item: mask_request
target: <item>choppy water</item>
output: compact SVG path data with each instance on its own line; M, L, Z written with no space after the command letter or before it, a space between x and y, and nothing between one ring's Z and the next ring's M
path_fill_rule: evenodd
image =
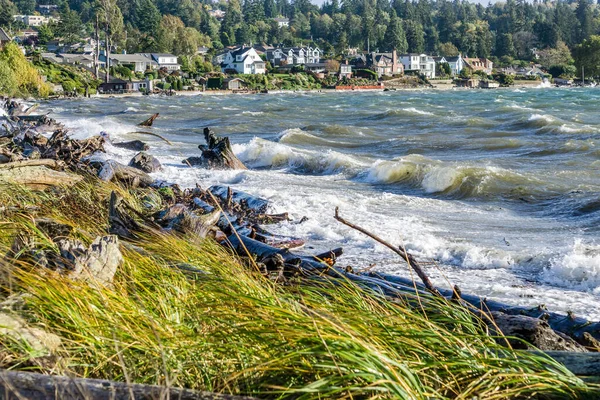
M463 291L516 304L545 304L555 311L573 311L578 315L600 320L600 138L599 89L530 89L524 90L468 91L409 91L366 93L333 93L155 98L151 97L62 101L48 102L41 107L69 126L78 137L107 131L115 141L137 139L146 140L166 168L155 177L189 186L222 183L271 199L274 212L289 211L296 220L306 215L310 220L302 224L286 223L272 229L279 233L308 239L306 251L318 251L343 246L346 252L339 262L360 269L375 263L375 269L408 276L407 267L388 250L333 220L334 207L339 206L342 215L395 243L402 243L423 260L429 260L428 271L438 285L458 284ZM202 129L206 126L231 137L236 154L252 169L248 171L212 171L185 167L180 161L198 153L197 145L203 143ZM173 147L152 136L129 134L140 121L156 111L162 113L153 129L173 142ZM110 147L111 156L125 162L135 153Z

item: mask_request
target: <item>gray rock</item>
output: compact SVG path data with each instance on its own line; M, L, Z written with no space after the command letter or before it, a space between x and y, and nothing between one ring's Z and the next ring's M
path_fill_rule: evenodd
M162 166L157 158L144 152L140 152L134 156L131 160L128 165L135 168L139 169L147 173L151 173L156 172L162 170Z
M139 151L144 151L149 149L149 146L145 143L139 140L132 140L134 141L115 143L113 143L113 146L130 150Z
M499 312L492 312L494 323L493 325L490 321L486 321L491 331L497 333L496 326L507 337L511 346L516 349L527 349L531 348L530 344L543 351L557 351L588 352L585 348L563 333L553 330L545 320L522 315L510 315ZM499 343L505 343L504 339L500 338Z
M102 180L107 181L111 181L116 180L135 187L139 186L144 187L151 185L154 180L146 173L136 168L123 165L113 160L109 160L104 162L98 173L98 177Z

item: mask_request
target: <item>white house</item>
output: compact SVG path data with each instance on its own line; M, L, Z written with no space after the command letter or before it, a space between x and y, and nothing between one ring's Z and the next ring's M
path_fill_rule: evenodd
M279 28L284 27L289 27L289 19L287 18L274 18L274 19L277 23Z
M273 66L286 65L293 65L316 64L320 63L322 55L322 51L317 47L306 46L308 47L279 48L267 50L266 55L267 59Z
M410 53L408 54L403 54L398 57L400 61L403 65L405 73L413 71L424 75L428 78L435 78L435 63L434 58L430 56L425 54Z
M437 64L444 63L448 63L450 67L452 76L456 76L460 74L460 73L464 67L464 60L460 54L458 56L448 57L433 57L436 63Z
M13 20L24 23L25 25L30 26L38 27L49 23L54 21L58 21L58 19L53 17L44 16L38 15L14 15Z
M134 92L152 92L153 90L153 81L151 80L145 79L147 80L137 81L132 81L132 88Z
M227 72L234 71L240 74L266 74L266 64L260 57L255 49L251 47L240 47L240 48L229 51L225 56L222 63L220 64L222 72Z
M158 68L165 68L170 71L176 71L181 69L180 63L178 64L176 55L165 53L152 53L151 56L152 60L158 64Z

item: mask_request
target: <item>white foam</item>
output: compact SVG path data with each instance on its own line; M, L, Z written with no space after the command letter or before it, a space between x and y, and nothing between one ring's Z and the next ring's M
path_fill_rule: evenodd
M451 167L434 167L425 174L421 184L424 190L428 193L435 193L442 192L453 186L458 179L460 179L461 174L455 169Z
M542 275L543 280L550 283L561 287L574 288L582 290L591 290L596 294L600 294L600 245L586 243L580 239L576 239L572 247L562 254L556 256L551 259L549 267L545 269Z
M431 112L430 112L418 109L414 107L408 107L410 108L406 108L402 109L403 111L415 114L424 115L435 115Z
M544 114L533 114L529 117L529 121L544 121L550 123L556 121L556 119L552 116Z

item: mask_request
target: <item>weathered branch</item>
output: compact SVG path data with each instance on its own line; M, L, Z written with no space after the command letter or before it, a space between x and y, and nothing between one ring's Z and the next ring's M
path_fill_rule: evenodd
M155 119L159 117L159 113L156 113L146 120L138 124L138 126L150 127L152 126Z
M413 270L414 270L428 290L436 295L441 297L440 293L433 285L429 278L423 270L412 254L408 253L404 247L400 245L396 247L384 240L362 228L346 220L339 215L339 210L336 206L334 218L338 221L345 225L362 233L390 249L402 257Z

